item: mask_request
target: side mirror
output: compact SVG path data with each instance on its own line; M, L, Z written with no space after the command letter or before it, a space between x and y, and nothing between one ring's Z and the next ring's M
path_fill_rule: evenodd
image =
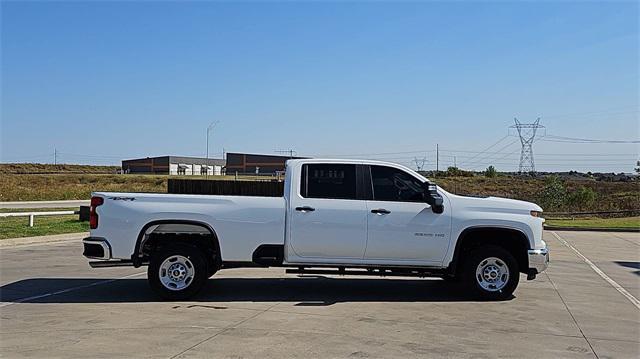
M443 199L441 195L437 191L437 186L429 183L425 183L426 190L425 197L425 202L430 204L433 212L439 214L444 211Z

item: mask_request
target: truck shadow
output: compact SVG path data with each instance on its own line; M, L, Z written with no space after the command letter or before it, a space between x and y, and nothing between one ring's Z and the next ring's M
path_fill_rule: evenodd
M306 276L295 278L214 278L209 280L202 291L188 302L212 303L233 302L296 302L300 306L323 306L345 302L437 302L474 301L465 289L441 280L403 279L362 279L315 277ZM0 287L0 299L6 303L115 303L160 302L158 298L150 289L145 279L123 279L115 280L92 278L38 278L18 281Z
M615 261L615 263L621 266L628 268L637 269L633 273L637 275L640 275L640 262L634 261Z

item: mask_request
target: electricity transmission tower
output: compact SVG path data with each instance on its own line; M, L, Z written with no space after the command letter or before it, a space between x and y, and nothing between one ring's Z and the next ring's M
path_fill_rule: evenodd
M535 168L533 152L533 148L532 146L534 142L536 134L540 129L544 129L545 127L539 124L541 118L539 118L533 123L527 123L529 124L522 123L516 118L514 118L515 124L509 127L517 129L518 134L522 145L520 158L519 169L519 174L528 173L535 173Z
M426 161L426 157L418 158L419 157L414 157L414 161L416 168L418 172L423 170L425 164L427 160Z

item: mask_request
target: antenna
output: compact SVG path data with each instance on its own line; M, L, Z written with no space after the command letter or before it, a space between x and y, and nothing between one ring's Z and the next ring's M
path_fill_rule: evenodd
M519 169L519 174L528 173L535 174L535 166L532 146L534 142L536 134L539 129L545 129L545 126L539 124L540 120L539 116L534 123L527 123L529 124L522 123L516 118L514 118L515 125L509 127L517 129L520 140L522 145L520 158Z

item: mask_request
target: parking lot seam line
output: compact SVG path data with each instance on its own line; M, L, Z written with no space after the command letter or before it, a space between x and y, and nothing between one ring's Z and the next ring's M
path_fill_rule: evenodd
M636 246L640 246L640 243L635 242L631 240L625 238L621 236L617 235L614 233L612 233L613 237L620 239L631 244Z
M592 352L596 358L600 358L599 357L595 351L589 340L586 336L582 330L573 314L566 303L566 302L560 293L555 284L547 272L543 273L546 275L549 281L555 290L573 321L578 329L580 333L590 348Z
M343 333L337 334L332 332L320 331L298 330L273 329L269 328L261 328L242 326L235 329L245 330L279 332L285 333L308 334L320 334L330 336L343 336ZM503 330L489 329L487 330L483 329L484 331L501 334L507 334L526 335L545 336L580 339L585 337L579 335L557 334L550 333L530 332L512 330ZM474 328L462 326L446 324L439 326L457 329ZM599 340L614 340L612 339L607 339L593 338ZM624 342L637 343L633 341L626 341ZM351 334L354 338L359 336ZM402 340L394 340L398 341ZM388 339L393 340L395 339Z
M240 321L236 323L231 324L223 328L223 329L186 349L177 354L170 357L170 359L174 359L183 354L208 341L223 333L240 325L247 321L248 321L268 311L280 303L278 302L251 316Z
M591 267L595 272L612 286L620 293L628 299L636 308L640 310L640 301L636 298L624 288L616 282L600 269L591 261L574 247L556 233L551 231L552 235L559 241L566 246L575 252L576 255Z
M0 302L0 308L15 304L17 304L39 299L69 292L80 289L88 288L99 285L111 283L116 281L133 277L141 275L147 272L142 272L138 273L116 278L113 279L103 280L80 286L68 288L56 291L19 299L8 302Z
M579 338L583 337L579 335L546 333L535 331L524 331L508 329L500 330L502 329L488 329L484 326L475 327L467 324L465 325L461 324L459 325L448 323L440 323L439 325L443 327L458 328L466 328L487 330L496 333L511 333L554 336L563 337ZM332 315L312 313L302 312L296 312L280 310L268 310L273 313L308 316L316 316L332 318L347 318L355 320L364 319L373 319L380 322L387 322L411 324L418 324L422 322L418 321L401 321L393 319L378 319L370 317Z

